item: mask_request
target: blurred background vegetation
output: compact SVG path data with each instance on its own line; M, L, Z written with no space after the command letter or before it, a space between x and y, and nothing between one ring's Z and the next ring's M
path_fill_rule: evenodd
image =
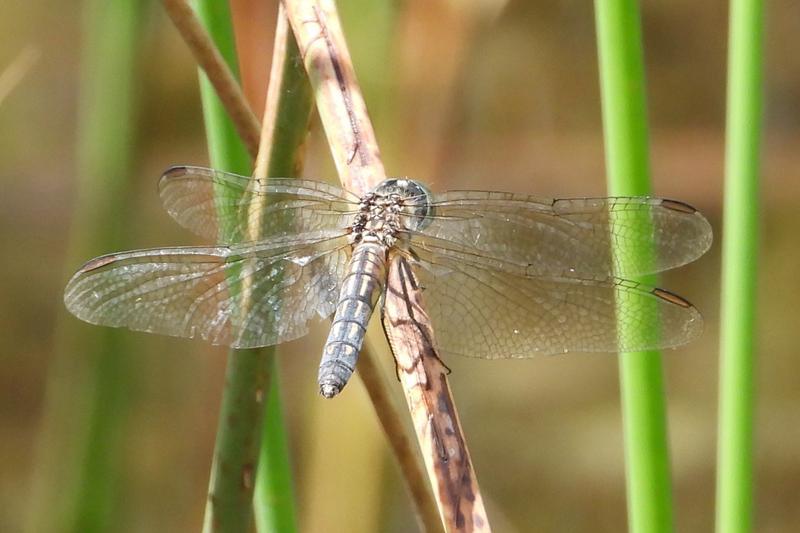
M347 37L389 173L422 179L434 188L489 188L552 196L604 195L605 186L594 19L591 3L565 0L559 2L410 0L339 1ZM37 57L0 103L0 347L3 366L0 377L0 531L20 531L33 515L51 511L36 494L64 495L68 476L41 473L41 461L67 462L64 436L80 430L83 351L68 354L53 376L58 328L70 328L89 337L103 333L67 315L62 303L63 285L82 260L111 251L89 241L86 257L69 257L76 207L79 81L86 34L76 4L10 1L0 11L0 73L21 57ZM623 531L626 513L617 366L614 356L572 356L518 361L449 360L452 384L491 519L497 531ZM800 206L800 5L790 0L774 0L767 14L763 209L758 318L758 387L756 465L756 531L791 532L800 521L800 444L797 325ZM118 374L126 405L116 415L104 482L113 531L194 531L201 527L226 351L199 343L125 332L121 338L132 355ZM410 505L366 395L357 379L336 401L324 402L317 396L316 367L326 331L323 325L306 338L282 346L279 355L301 531L407 531L415 527ZM720 236L727 17L726 2L647 2L642 5L655 193L687 201L703 210ZM135 70L130 82L134 109L119 116L131 123L130 183L113 216L122 249L199 243L161 210L155 184L162 170L173 164L208 164L194 61L157 2L148 2L137 24ZM677 531L710 531L713 523L718 350L719 238L710 253L694 264L663 276L662 285L692 300L705 315L707 332L697 343L665 354ZM276 11L274 1L232 0L245 90L258 113L262 107ZM317 120L308 139L306 176L336 178ZM77 400L60 405L59 431L43 433L48 383L56 381Z

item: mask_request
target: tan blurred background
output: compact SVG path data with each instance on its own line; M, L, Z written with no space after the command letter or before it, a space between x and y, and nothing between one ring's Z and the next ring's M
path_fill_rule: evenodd
M339 1L348 39L389 172L425 180L434 188L491 188L551 196L603 195L605 187L593 8L591 2L564 0L555 2L410 0L402 1ZM0 9L0 72L27 50L39 58L0 104L0 446L0 531L19 531L24 524L39 453L59 443L39 440L57 327L72 320L61 303L64 282L79 265L66 260L75 195L76 108L81 38L80 11L74 3L6 0ZM654 193L691 202L710 218L717 237L711 252L694 264L663 276L662 285L694 301L708 322L702 340L665 355L677 532L710 532L713 522L718 343L718 320L727 3L681 1L643 3ZM496 531L620 532L626 529L625 492L616 356L572 356L521 361L447 360L472 455ZM800 3L776 0L768 4L766 36L766 97L758 331L758 406L756 464L756 531L795 532L800 519L800 355L797 346L800 244ZM127 333L138 357L128 370L130 402L122 416L119 438L125 452L114 468L114 531L197 531L201 525L226 352L194 342ZM358 379L336 401L322 401L316 393L316 367L326 331L320 326L307 338L282 346L280 360L301 531L328 532L412 531L416 525L395 464ZM199 243L161 211L155 185L160 172L171 164L208 164L194 62L157 2L152 2L143 23L136 90L135 182L123 213L129 248ZM273 2L234 0L246 91L259 108L268 71L274 13ZM308 142L306 176L336 178L316 119ZM68 366L58 380L73 387Z

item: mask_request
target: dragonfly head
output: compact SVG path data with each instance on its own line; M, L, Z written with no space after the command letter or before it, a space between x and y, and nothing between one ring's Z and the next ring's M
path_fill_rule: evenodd
M433 206L431 205L432 193L420 182L404 178L390 178L380 183L372 192L375 196L385 198L392 201L398 211L403 229L413 231L421 229L430 223L429 217L433 214Z

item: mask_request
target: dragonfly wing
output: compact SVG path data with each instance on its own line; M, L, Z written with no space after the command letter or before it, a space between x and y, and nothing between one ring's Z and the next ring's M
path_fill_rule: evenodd
M345 271L350 249L346 236L340 234L309 234L246 245L203 247L183 247L135 251L107 255L92 260L82 267L67 284L64 298L68 310L81 319L91 323L187 338L201 338L216 344L245 348L272 345L297 338L307 333L307 323L315 316L325 317L335 310L340 282Z
M345 227L351 223L352 215L357 208L358 198L338 187L316 181L290 178L255 179L212 169L185 166L171 168L162 175L159 184L160 195L165 208L176 221L197 234L226 243L258 240L279 236Z
M611 276L588 279L569 277L544 277L527 275L525 268L499 262L490 263L466 250L459 252L451 248L414 249L418 274L426 310L430 316L438 345L442 352L482 358L505 358L528 357L538 354L556 354L570 351L591 352L612 352L672 347L688 343L702 332L702 319L698 311L687 301L666 291Z
M503 192L451 191L435 196L430 223L419 230L415 237L419 242L429 237L470 247L483 254L527 266L529 272L541 275L585 278L599 276L630 276L667 270L695 260L709 248L713 233L708 222L698 211L684 203L666 199L638 197L561 199L549 200ZM635 251L621 257L619 249Z

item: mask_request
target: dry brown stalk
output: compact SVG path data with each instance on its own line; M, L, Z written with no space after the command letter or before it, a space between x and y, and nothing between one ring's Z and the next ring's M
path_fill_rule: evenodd
M315 90L318 111L321 118L341 182L345 188L360 196L364 194L386 178L375 136L355 74L334 3L330 0L285 0L284 4L305 63L309 78Z
M288 38L289 26L282 6L278 13L271 66L264 109L264 115L260 135L260 143L255 161L253 175L254 179L266 179L269 175L270 156L274 145L273 136L277 123L277 117L282 95L284 71L284 64L292 58L287 58L286 42ZM299 151L295 163L295 171L299 168ZM256 217L249 217L250 221ZM242 94L241 99L245 101Z
M390 265L386 299L392 298L394 308L384 326L397 358L399 348L398 373L404 388L430 481L433 486L441 521L447 531L490 531L479 490L448 385L445 367L440 363L433 347L433 331L421 306L419 290L401 281L411 275L409 264L395 258ZM316 95L317 106L343 186L361 196L386 178L377 143L355 75L333 0L300 1L283 0ZM370 376L376 366L370 354L364 354L358 368L370 395L386 396L384 391L373 388L383 386ZM402 311L406 304L416 311L411 315L416 327L404 326Z
M397 362L398 376L403 386L430 478L441 506L440 510L447 531L487 532L491 531L452 395L447 380L448 369L440 360L433 341L433 330L423 304L423 295L409 263L402 254L394 254L390 262L389 276L382 314L383 325Z
M186 0L163 0L164 7L174 24L189 47L199 66L203 69L235 126L239 135L253 158L257 157L260 134L260 128L258 119L247 103L238 83L192 8Z

